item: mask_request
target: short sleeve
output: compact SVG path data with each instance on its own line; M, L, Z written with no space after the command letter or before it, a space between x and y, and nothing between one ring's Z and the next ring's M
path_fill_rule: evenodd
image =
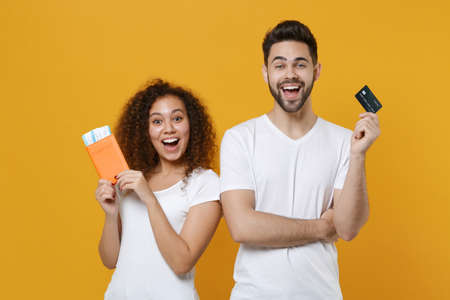
M344 185L349 166L350 155L351 133L350 135L346 136L345 140L341 149L341 153L340 158L337 174L334 186L334 189L342 189Z
M220 196L220 184L218 175L214 171L210 170L198 169L200 170L195 170L189 179L189 182L187 187L187 191L189 202L189 207L190 207L206 202L219 200Z
M227 130L222 140L220 152L220 192L224 192L230 190L235 190L244 189L255 190L255 187L252 175L252 170L249 157L249 152L242 138L237 134Z

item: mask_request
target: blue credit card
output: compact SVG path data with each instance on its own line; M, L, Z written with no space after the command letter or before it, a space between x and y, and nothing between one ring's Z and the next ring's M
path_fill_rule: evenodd
M355 96L357 99L367 112L371 112L376 113L382 106L381 104L370 89L369 89L367 85L365 85Z

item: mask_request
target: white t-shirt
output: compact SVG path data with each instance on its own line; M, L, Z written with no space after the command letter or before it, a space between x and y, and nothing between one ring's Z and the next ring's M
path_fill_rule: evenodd
M120 196L120 213L122 224L122 236L118 260L115 271L104 297L105 300L141 300L152 299L163 300L184 299L188 300L199 299L194 286L194 269L183 276L177 276L168 265L159 250L149 220L147 208L134 192L129 192L124 195ZM186 185L182 180L168 188L154 193L170 223L176 232L180 233L190 208L201 203L219 200L219 177L211 170L197 169L191 174Z
M270 120L267 114L240 124L228 130L224 135L221 146L221 192L232 190L246 189L255 191L255 210L292 218L307 219L318 219L331 204L334 189L342 189L348 168L351 137L352 131L318 118L312 129L299 139L293 140L280 131ZM308 300L329 299L342 299L339 281L336 246L331 243L317 242L298 247L278 248L251 247L242 243L236 258L234 273L235 284L231 296L232 300L249 299L269 300L296 299Z

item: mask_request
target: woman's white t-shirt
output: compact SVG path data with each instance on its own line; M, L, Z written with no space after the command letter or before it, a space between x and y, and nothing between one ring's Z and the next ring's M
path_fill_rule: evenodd
M194 269L182 276L177 276L165 261L158 248L150 223L146 207L134 192L129 192L123 195L119 193L120 213L122 224L122 233L120 249L117 265L105 295L105 300L119 300L130 299L134 300L155 299L161 300L166 299L199 299L194 286ZM154 193L170 223L176 232L180 233L190 208L201 203L219 200L219 178L213 170L197 169L189 177L186 183L182 180L168 188Z

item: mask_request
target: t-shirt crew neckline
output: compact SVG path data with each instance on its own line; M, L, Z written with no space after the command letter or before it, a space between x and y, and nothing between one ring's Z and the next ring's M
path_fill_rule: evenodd
M314 124L310 130L305 134L301 137L297 139L293 139L288 136L277 127L270 119L267 115L268 114L263 114L263 118L275 134L279 135L281 137L291 143L298 144L305 141L306 140L316 131L322 121L323 120L319 117L318 116Z
M160 194L170 191L175 188L183 182L184 178L182 179L181 179L172 185L166 188L161 190L153 191L154 194Z

